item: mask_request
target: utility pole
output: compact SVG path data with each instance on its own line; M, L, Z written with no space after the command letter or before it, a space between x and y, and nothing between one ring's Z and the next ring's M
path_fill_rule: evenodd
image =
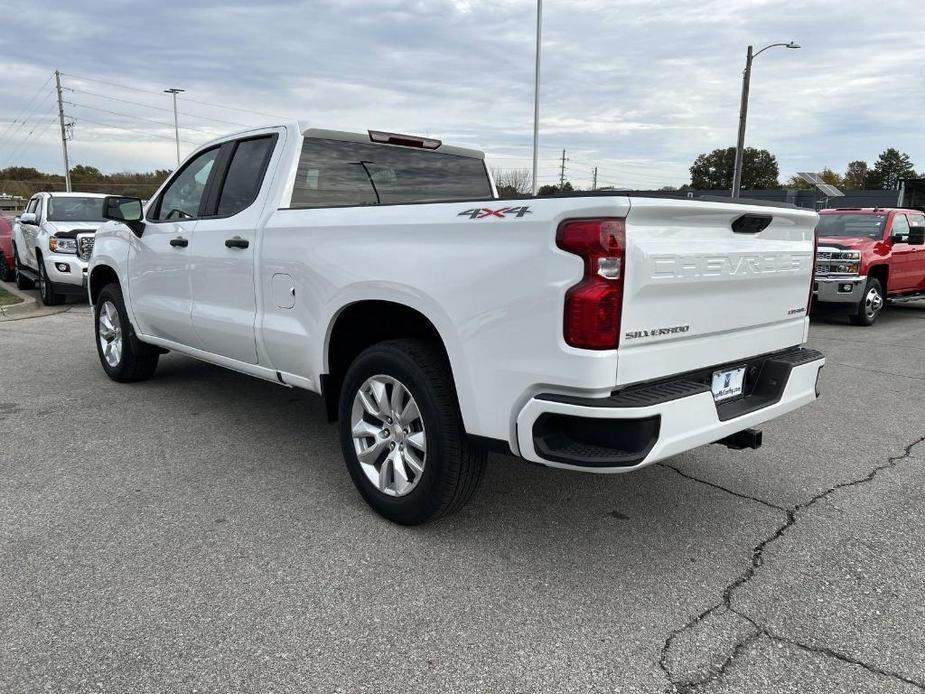
M738 135L735 158L732 187L732 197L736 198L740 196L742 173L743 169L744 145L751 72L753 59L768 49L776 47L783 47L789 49L799 49L801 46L792 41L788 43L776 43L766 46L753 54L753 48L750 44L747 48L746 66L743 75Z
M533 146L532 194L536 197L538 190L538 142L539 120L540 80L541 38L542 16L542 0L537 0L536 39L535 66L534 121Z
M61 137L62 143L65 173L66 192L72 191L69 169L69 162L67 144L67 138L63 106L62 89L60 79L60 72L56 69L55 76Z
M164 90L165 93L173 94L173 106L175 126L176 150L177 162L178 168L181 160L180 157L180 145L178 125L177 100L177 94L184 92L186 90L174 88Z
M753 48L750 44L747 48L746 66L743 76L740 110L740 117L734 167L732 190L732 198L740 197L741 182L744 152L744 145L750 80L753 57Z
M564 188L565 178L565 164L568 160L566 157L566 150L563 148L562 153L560 168L560 178L559 187L560 191Z
M592 191L595 191L597 189L598 173L598 168L596 165L593 170L593 176Z

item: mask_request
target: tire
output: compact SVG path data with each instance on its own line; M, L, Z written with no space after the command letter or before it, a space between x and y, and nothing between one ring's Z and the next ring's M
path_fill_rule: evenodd
M47 306L55 306L65 303L65 297L56 292L52 284L47 275L44 259L40 256L37 257L39 268L39 281L38 286L42 303Z
M31 289L34 287L34 282L20 273L20 264L18 258L18 254L15 245L13 247L13 259L15 275L15 281L17 288L22 290Z
M15 268L12 263L13 263L12 259L9 260L0 252L0 281L10 282L14 281L15 275Z
M362 352L348 368L340 394L338 426L343 453L350 476L367 503L384 518L401 525L418 525L458 511L473 495L483 474L487 452L469 442L465 434L450 369L439 345L423 339L401 339L377 344ZM374 435L354 437L354 429L374 431L381 427ZM396 384L404 389L395 408ZM409 404L416 404L417 418L409 408ZM389 420L387 414L405 414L404 421L399 415ZM380 418L371 411L388 413ZM361 389L366 395L365 404L360 395ZM385 394L378 401L375 392Z
M108 376L114 381L125 383L147 380L154 374L159 360L159 352L157 348L142 342L138 339L128 318L121 290L118 284L112 283L103 288L98 297L94 309L94 336L101 365ZM101 314L104 320L101 325Z
M850 320L854 325L863 326L870 326L874 324L882 311L885 301L882 286L879 280L875 278L869 278L865 286L863 297L855 312L850 315Z

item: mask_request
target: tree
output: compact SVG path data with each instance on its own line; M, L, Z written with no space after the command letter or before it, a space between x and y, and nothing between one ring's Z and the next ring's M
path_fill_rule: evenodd
M843 184L845 189L850 190L864 190L866 181L868 174L868 165L866 161L861 160L857 160L849 163L843 177Z
M569 192L574 192L574 188L570 182L566 181L562 187L556 184L549 184L541 186L538 191L538 196L552 196L560 193Z
M732 188L732 183L736 148L730 147L725 149L717 149L707 154L700 154L690 168L692 189L714 190L719 189L728 190ZM747 189L778 188L779 171L776 159L768 150L748 147L744 151L741 187Z
M898 189L900 179L915 177L915 170L909 155L894 148L889 148L881 153L873 168L868 174L866 184L867 188Z
M532 177L530 173L527 169L510 169L492 168L492 175L498 191L499 197L504 198L513 198L520 197L532 194Z

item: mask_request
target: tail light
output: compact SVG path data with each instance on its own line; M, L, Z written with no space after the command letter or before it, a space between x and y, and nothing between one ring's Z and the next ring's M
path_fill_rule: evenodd
M557 231L556 241L558 248L582 257L584 264L583 279L568 290L565 301L564 336L566 343L577 348L603 350L617 348L619 344L624 280L625 240L625 225L623 219L581 219L562 222Z

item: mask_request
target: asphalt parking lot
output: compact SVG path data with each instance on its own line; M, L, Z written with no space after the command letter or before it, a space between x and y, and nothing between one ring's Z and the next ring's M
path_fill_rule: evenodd
M0 325L0 692L78 692L915 692L925 689L925 368L925 304L890 307L873 328L855 328L837 315L814 321L810 344L827 354L819 403L765 426L765 446L757 452L734 452L712 445L627 476L595 476L561 472L493 455L482 488L464 512L433 525L408 530L375 517L352 487L319 399L171 354L163 358L156 378L143 384L119 385L107 380L97 362L88 307L74 304L67 312Z

